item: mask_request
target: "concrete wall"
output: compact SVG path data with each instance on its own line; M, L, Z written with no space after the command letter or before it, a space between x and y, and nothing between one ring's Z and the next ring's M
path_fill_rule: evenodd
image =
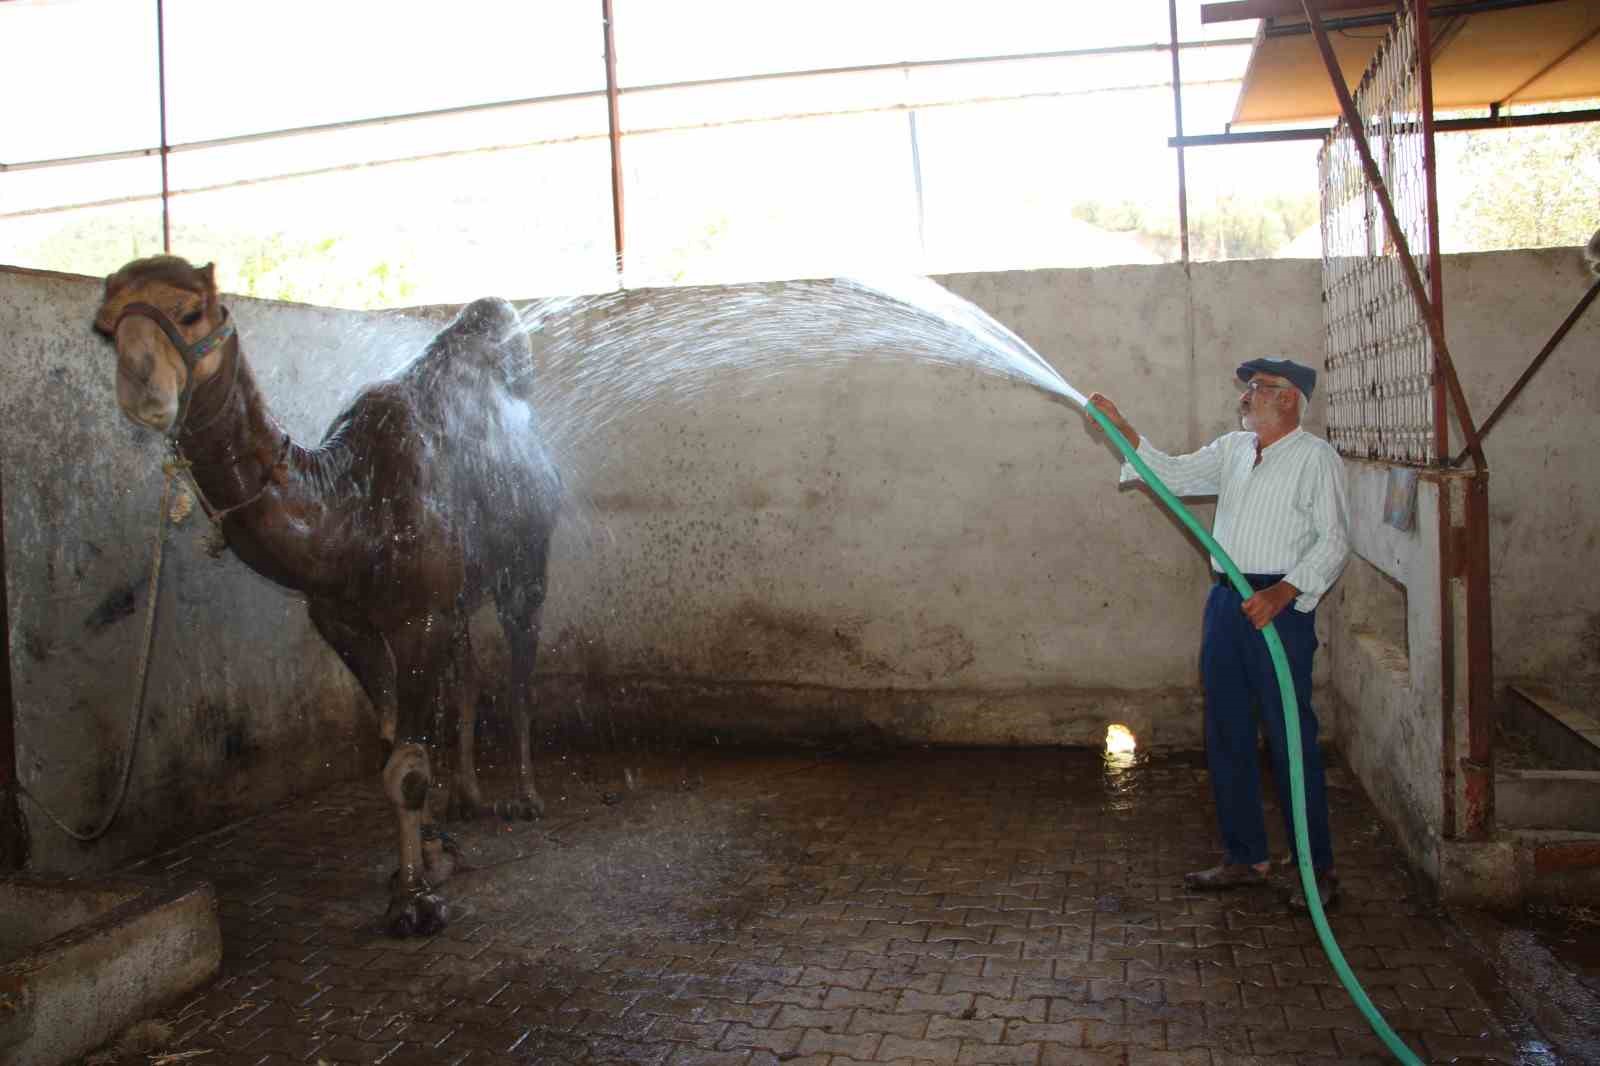
M164 442L123 419L114 402L114 352L89 329L101 289L95 279L0 270L0 335L5 341L0 386L0 458L4 479L6 569L20 780L54 814L80 833L97 827L111 810L126 762L149 607L149 589L163 488ZM125 802L110 832L96 844L79 844L54 827L37 804L23 801L33 833L33 869L63 872L104 870L159 843L206 828L316 786L376 769L378 752L357 685L310 627L299 600L244 568L230 554L216 559L207 550L207 524L196 508L166 535L142 719ZM291 432L316 436L365 374L348 350L332 355L333 338L345 337L357 351L377 335L407 337L405 324L393 319L235 299L229 303L249 343L269 356L258 371ZM419 342L427 332L412 325L408 335Z
M1143 489L1117 490L1113 453L1075 414L1024 385L970 368L926 365L894 340L856 360L816 366L798 341L792 367L756 377L730 372L698 389L634 406L564 456L575 502L557 534L545 622L542 697L555 730L817 744L847 741L1098 744L1108 721L1127 722L1147 745L1197 745L1201 734L1196 662L1205 555ZM95 280L0 271L0 324L7 339L1 433L22 780L75 823L95 821L114 790L131 705L160 481L160 444L125 422L114 405L110 350L88 330L99 287ZM169 538L145 723L125 816L101 847L70 846L29 807L44 867L96 866L318 782L372 769L374 754L363 699L309 627L295 598L203 548L203 523L192 517ZM1157 445L1185 450L1233 427L1235 362L1262 352L1321 352L1317 263L1286 261L1155 267L967 275L942 279L1041 351L1078 390L1108 392ZM247 352L280 416L298 436L314 438L358 385L399 364L430 328L406 315L373 316L232 299ZM1480 392L1516 372L1561 315L1550 309L1576 282L1558 254L1522 253L1454 261L1446 284L1456 324L1495 356ZM1530 469L1510 473L1514 418L1490 442L1497 519L1542 545L1505 571L1504 532L1494 541L1497 583L1593 548L1581 526L1540 527L1501 500L1570 495L1575 516L1588 506L1569 469L1549 465L1549 446L1583 447L1579 424L1514 455ZM1513 594L1496 621L1496 656L1531 665L1581 656L1583 623L1563 614L1566 649L1527 651L1528 631L1553 611L1562 577L1546 577L1541 594ZM1408 714L1345 685L1362 761L1388 743L1385 723ZM1419 721L1390 783L1424 773L1428 723ZM1538 404L1579 404L1581 395L1549 381ZM1574 364L1595 335L1584 332L1546 373ZM1510 282L1524 270L1553 275L1531 293ZM701 292L632 294L626 300L704 300ZM1427 826L1426 799L1395 791ZM1385 773L1383 760L1360 763L1371 788ZM584 388L624 390L602 374Z
M1118 491L1113 451L1076 414L1012 379L918 362L909 346L880 349L839 367L815 367L796 349L790 369L753 387L735 377L686 404L667 401L646 407L567 469L592 505L564 526L552 570L546 667L571 676L575 691L552 696L562 706L582 697L627 728L666 709L725 741L755 736L807 741L882 739L937 743L1099 744L1109 721L1125 721L1145 743L1195 745L1200 736L1197 672L1198 624L1208 570L1191 538L1141 489ZM1179 266L954 276L943 282L1015 330L1080 390L1112 394L1154 441L1186 450L1233 426L1238 355L1309 347L1317 337L1318 307L1297 294L1316 284L1315 263L1220 264L1195 271L1192 352L1188 292Z
M1600 411L1600 307L1591 307L1485 440L1491 510L1490 548L1494 609L1496 677L1502 681L1520 678L1600 680L1600 489L1593 475L1600 466L1600 435L1595 428ZM1577 249L1448 256L1444 273L1448 338L1472 412L1479 423L1486 419L1593 281Z
M1419 866L1453 891L1470 893L1492 881L1488 854L1501 845L1460 846L1449 843L1444 806L1442 747L1445 728L1439 653L1442 628L1438 528L1441 496L1460 489L1447 478L1419 482L1415 527L1404 533L1382 522L1387 470L1382 464L1347 463L1356 559L1328 603L1331 640L1326 654L1341 707L1340 746ZM1558 688L1593 683L1600 671L1600 493L1587 473L1600 464L1600 437L1592 431L1600 392L1600 319L1590 310L1484 441L1489 470L1491 596L1495 681L1537 679ZM1476 423L1483 423L1592 281L1575 249L1499 253L1446 257L1444 275L1447 339ZM1458 703L1453 724L1457 745L1464 745L1466 724ZM1450 510L1459 524L1463 502L1455 498Z

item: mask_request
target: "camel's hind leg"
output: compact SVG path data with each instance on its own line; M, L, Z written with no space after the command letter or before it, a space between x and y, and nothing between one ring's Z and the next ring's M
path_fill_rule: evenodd
M497 610L508 646L509 674L507 681L507 699L514 726L518 765L517 790L510 813L528 819L542 817L546 805L536 789L531 760L531 725L534 697L533 677L540 634L540 619L544 597L542 554L533 580L500 590L496 597Z
M457 766L450 792L449 817L457 819L472 819L487 812L476 770L476 723L480 685L478 671L471 645L469 620L464 618L451 646L451 674L455 683L446 695L447 699L455 702L458 717Z

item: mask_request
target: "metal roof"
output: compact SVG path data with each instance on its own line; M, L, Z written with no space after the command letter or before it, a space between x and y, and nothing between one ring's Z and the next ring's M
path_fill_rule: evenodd
M1600 98L1600 3L1595 0L1460 0L1430 4L1434 106L1437 111L1487 108L1494 112L1508 105ZM1299 0L1238 0L1202 5L1202 22L1261 18L1232 121L1234 126L1333 120L1340 109ZM1317 4L1348 86L1355 88L1387 31L1396 3L1322 0Z

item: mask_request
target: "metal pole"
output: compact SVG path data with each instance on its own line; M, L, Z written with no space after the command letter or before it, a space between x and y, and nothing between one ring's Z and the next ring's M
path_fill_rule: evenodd
M1176 0L1169 0L1169 19L1173 94L1175 119L1175 131L1177 139L1178 199L1181 259L1187 273L1190 261L1190 253L1187 206L1185 150L1182 143L1184 137L1179 50L1179 37Z
M1311 26L1353 141L1359 152L1367 179L1381 206L1391 242L1397 251L1402 271L1427 327L1439 362L1449 386L1458 421L1469 452L1480 470L1487 468L1476 429L1472 425L1470 409L1449 355L1443 330L1410 252L1387 188L1372 156L1362 123L1321 21L1316 0L1301 0L1302 7Z
M1585 123L1600 121L1600 109L1585 109L1573 111L1515 115L1494 114L1472 118L1431 120L1432 129L1437 133ZM1304 128L1194 135L1181 138L1168 138L1169 146L1197 147L1255 143L1271 143L1307 140L1323 141L1328 137L1328 128Z
M1415 3L1415 28L1420 96L1422 144L1430 290L1432 312L1442 328L1444 322L1437 192L1437 172L1433 120L1434 106L1431 71L1431 35L1426 0ZM1448 416L1441 363L1437 356L1431 372L1433 383L1435 449L1436 463L1447 464L1449 450Z
M156 0L158 39L158 79L160 126L160 149L163 252L171 254L170 195L168 160L170 149L167 126L167 99L165 79L164 40L164 0Z
M1493 710L1495 702L1492 633L1492 593L1490 581L1489 506L1487 491L1488 471L1477 470L1464 488L1464 541L1461 567L1465 588L1467 675L1467 754L1462 760L1464 783L1464 807L1462 828L1467 839L1482 839L1492 831L1495 808L1494 745Z
M1480 428L1479 440L1484 438L1543 364L1554 351L1600 293L1600 280L1596 280L1565 319ZM1459 466L1469 454L1464 450L1452 460L1450 465Z
M614 34L614 18L612 0L601 0L602 9L608 114L616 271L620 282L624 275L624 231L623 184L621 154L621 142Z

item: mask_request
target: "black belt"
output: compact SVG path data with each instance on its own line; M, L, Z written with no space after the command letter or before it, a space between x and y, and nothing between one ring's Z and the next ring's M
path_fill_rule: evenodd
M1246 574L1242 575L1249 586L1256 591L1264 590L1282 581L1286 575L1282 574ZM1217 584L1232 587L1232 582L1226 573L1218 572L1212 572Z

